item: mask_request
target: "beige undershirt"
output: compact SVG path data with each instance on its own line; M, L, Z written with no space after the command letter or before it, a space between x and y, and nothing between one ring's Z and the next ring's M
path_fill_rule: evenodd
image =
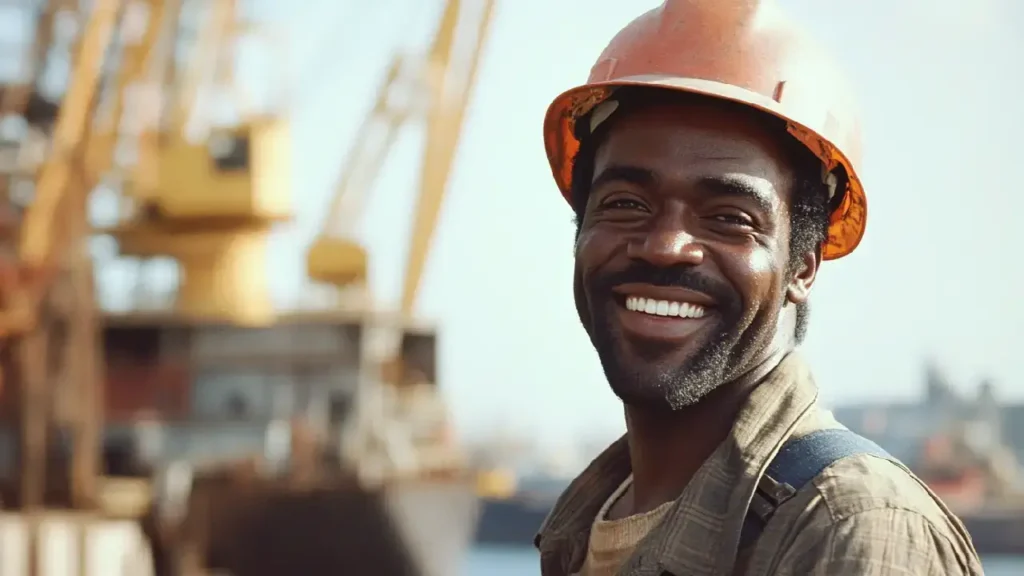
M606 519L611 508L625 493L632 484L632 474L608 499L600 510L592 526L585 562L577 576L614 576L631 555L639 543L651 530L657 526L672 506L673 502L668 502L651 511L615 520Z

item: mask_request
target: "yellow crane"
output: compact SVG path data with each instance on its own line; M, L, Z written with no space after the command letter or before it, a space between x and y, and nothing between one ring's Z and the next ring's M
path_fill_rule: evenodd
M189 2L182 0L94 0L87 8L69 0L5 2L5 15L17 10L32 27L30 45L18 45L6 55L29 73L5 84L0 93L0 113L22 116L29 126L22 135L2 144L6 159L2 176L4 239L11 244L0 251L0 337L4 337L2 417L18 422L20 486L4 495L5 507L20 506L29 518L41 511L56 480L76 508L93 508L98 502L104 392L92 267L88 252L90 193L99 188L121 191L125 209L116 227L102 231L118 237L122 254L172 256L182 264L184 279L177 304L184 315L209 315L241 322L263 322L270 315L269 302L250 278L262 272L262 251L268 226L289 216L287 126L282 118L255 112L229 125L217 124L197 113L204 89L232 85L231 65L216 65L230 58L231 41L250 31L237 22L235 1ZM53 102L40 95L40 78L50 62L63 56L70 64L66 84ZM70 428L73 437L70 478L51 469L65 465L51 454L54 428ZM183 10L206 24L197 42L181 36ZM39 568L35 552L29 554L32 575ZM198 138L187 132L198 122L203 132ZM186 49L193 66L176 56ZM36 534L29 528L30 551Z
M122 255L148 258L167 255L179 263L180 278L174 311L185 317L220 319L245 324L268 324L275 318L265 283L265 254L268 235L273 225L291 218L289 132L287 118L278 111L247 110L238 92L232 57L241 39L263 33L250 23L240 22L235 0L186 4L194 21L204 22L196 41L185 45L189 56L183 61L175 60L173 51L155 49L157 38L180 40L182 0L145 0L149 21L136 45L127 50L119 82L123 91L141 79L150 96L145 109L155 112L147 118L137 118L134 136L139 154L123 190L127 209L118 225L106 231L116 237ZM209 98L231 99L239 119L225 124L210 113Z
M20 231L16 259L8 269L0 318L0 335L7 336L26 333L37 322L39 302L46 293L40 282L53 276L67 250L86 232L85 203L89 189L78 180L82 153L87 141L91 116L99 87L105 53L111 43L119 12L120 0L100 0L89 14L80 14L70 7L57 2L42 3L35 18L37 24L32 45L26 51L27 58L19 59L33 69L42 69L44 57L50 49L55 17L58 13L77 15L84 24L84 30L71 53L73 68L52 127L45 131L50 150L39 165L20 166L4 180L5 192L10 193L17 180L27 174L34 184L30 203L26 206L19 225ZM37 75L32 74L27 82L5 86L2 108L5 115L13 113L25 114L33 101L44 103L36 90ZM30 129L27 140L33 135Z
M495 6L494 0L463 1L447 0L429 49L422 55L397 54L392 59L377 93L374 106L357 133L323 225L307 254L307 271L311 279L343 288L364 283L367 278L367 250L353 238L355 225L362 214L361 210L380 170L402 129L414 121L425 121L426 127L414 219L399 311L405 319L411 316L459 141L466 109L475 83L483 46L486 40Z
M98 0L86 11L73 2L18 2L5 4L8 25L20 20L30 25L28 44L8 45L7 62L21 64L23 76L9 80L2 88L0 111L5 120L20 116L24 121L20 135L3 141L6 161L0 183L5 244L0 259L0 335L4 349L0 393L4 420L18 424L18 485L4 477L6 506L21 508L27 520L28 574L39 573L36 525L32 519L43 509L45 496L55 488L70 496L70 504L86 509L94 505L100 441L98 422L102 395L97 393L97 347L93 309L92 272L84 240L88 233L87 200L93 181L84 161L108 52L114 42L123 7L121 0ZM48 458L54 424L70 427L72 443L71 471L62 478L69 484L54 486L48 467L64 465ZM63 58L70 64L68 78L54 98L43 95L40 79L54 60ZM67 32L69 20L77 34Z
M331 392L339 392L335 374L362 368L358 355L344 349L309 350L338 337L344 347L351 319L321 315L288 319L276 318L265 290L264 250L271 227L291 217L288 119L279 113L239 109L239 117L223 124L204 106L211 92L231 93L237 85L226 62L240 37L250 34L233 0L95 0L89 10L79 11L73 1L53 0L42 5L32 55L44 54L55 41L47 37L57 17L71 15L80 23L68 84L45 140L50 147L41 164L30 168L33 195L24 212L10 264L0 270L0 336L7 336L20 361L4 369L19 393L22 449L21 503L28 511L42 507L50 432L55 419L52 397L60 381L71 382L67 423L74 432L72 497L78 507L92 507L99 497L99 452L104 416L111 416L109 401L124 393L158 388L164 367L220 351L230 339L244 338L253 352L243 359L205 357L194 365L177 367L188 374L176 387L204 388L199 373L213 365L223 372L271 372L297 386L307 372L321 373ZM420 63L395 67L359 143L370 133L394 133L412 119L426 120L428 136L400 313L409 320L455 151L479 55L493 11L493 0L479 1L476 15L457 0L448 0L432 48ZM129 319L124 331L130 348L153 335L165 348L139 361L147 366L114 366L109 335L122 327L115 316L97 313L85 240L89 233L87 202L92 191L116 191L121 204L116 224L93 232L114 236L122 255L142 257L169 256L180 264L181 280L173 310L156 318ZM366 279L365 252L351 246L344 226L328 228L309 251L310 276L342 286ZM369 179L340 184L339 221L360 211L342 209L362 196L390 146L386 145L367 159L354 153L348 172L369 168ZM0 99L0 108L31 116L32 90L10 85ZM434 503L455 519L453 502L468 503L455 488L441 487ZM404 108L383 94L404 80L417 98ZM476 33L471 44L455 45L460 18ZM196 39L182 37L189 20L203 23ZM57 333L67 334L56 363L52 344ZM120 391L108 387L119 379L129 384ZM101 360L98 331L107 343ZM434 364L431 342L426 363ZM458 55L471 55L464 66ZM415 344L402 348L408 357ZM429 535L429 521L419 527Z
M23 115L30 125L23 139L15 145L19 157L26 161L4 175L7 208L17 211L12 196L24 184L31 183L31 194L18 224L17 244L5 265L0 306L0 335L6 338L4 345L13 351L14 362L5 366L6 399L19 399L21 483L18 502L28 510L41 506L46 483L46 451L54 393L63 392L68 402L78 402L78 413L70 415L74 449L72 497L77 503L88 505L95 475L99 441L95 423L95 339L92 333L92 273L83 241L87 233L86 202L91 186L82 166L107 51L113 40L121 8L120 0L99 0L89 12L79 12L73 3L52 2L20 6L23 15L34 14L35 29L31 46L22 48L20 61L30 69L27 80L4 87L3 112ZM68 41L54 36L56 18L76 18L83 26L67 55L72 64L70 77L51 123L42 115L42 131L30 112L46 108L38 90L38 78L56 41ZM80 375L63 390L54 390L54 382L64 372ZM54 350L53 324L62 325L64 345ZM39 145L50 150L36 163L31 150ZM65 358L54 366L49 357Z
M463 122L495 8L495 0L445 0L435 34L425 54L396 54L391 60L370 112L357 132L324 223L307 252L307 273L312 280L333 285L351 297L353 288L368 296L368 250L352 236L374 182L402 129L417 121L426 123L412 228L400 302L394 318L370 327L370 342L383 342L384 357L370 359L377 385L365 386L346 450L351 461L363 462L384 456L393 468L391 474L441 474L463 470L463 457L452 441L446 408L436 385L436 336L415 323L414 306L463 126Z
M289 188L290 152L286 119L274 114L242 111L239 121L218 125L200 104L203 96L225 96L234 91L232 47L254 31L238 21L236 1L186 2L182 0L99 0L93 9L79 15L86 24L52 136L52 149L38 170L36 189L21 226L17 272L8 267L0 323L0 335L24 332L34 321L42 294L39 281L53 275L57 259L86 232L86 197L100 183L120 189L122 210L117 226L99 231L117 237L122 255L145 257L168 255L178 261L183 271L177 306L183 314L224 316L241 321L264 321L271 316L268 297L251 278L262 275L264 249L268 227L291 216ZM55 0L41 4L32 58L46 54L56 13L75 13L75 3ZM180 38L182 8L205 23L196 41ZM26 86L8 86L1 104L6 112L28 103ZM101 70L107 52L115 53L118 65ZM116 160L126 144L132 153L129 161ZM189 53L183 62L174 52L183 47ZM77 216L75 225L63 218L66 212ZM188 134L199 123L200 136ZM120 42L114 42L115 27L120 31Z

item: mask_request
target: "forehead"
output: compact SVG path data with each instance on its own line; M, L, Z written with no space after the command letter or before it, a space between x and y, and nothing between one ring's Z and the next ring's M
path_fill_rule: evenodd
M656 175L659 180L682 182L688 180L731 174L750 176L770 181L780 193L792 179L793 170L781 128L774 126L755 113L699 101L695 102L649 105L617 112L608 120L609 125L595 156L595 177L605 168L611 165L642 168Z

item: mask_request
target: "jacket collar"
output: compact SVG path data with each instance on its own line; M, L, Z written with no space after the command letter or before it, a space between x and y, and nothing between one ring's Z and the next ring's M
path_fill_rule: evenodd
M732 573L743 521L757 483L782 445L816 405L817 391L808 367L798 354L789 355L753 390L741 409L730 434L698 471L658 528L643 540L631 559L623 568L622 574L631 574L718 575L724 576ZM585 556L591 525L604 502L631 473L628 443L624 437L616 441L592 462L564 491L540 529L534 543L541 552L544 574L571 574L579 570Z

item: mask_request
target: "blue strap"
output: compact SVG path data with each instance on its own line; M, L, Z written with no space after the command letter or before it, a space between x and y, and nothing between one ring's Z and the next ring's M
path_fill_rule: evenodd
M766 476L780 484L787 484L796 492L805 486L833 463L850 456L864 454L890 459L891 455L875 443L847 429L825 429L812 432L800 438L786 442L767 469ZM754 543L764 527L761 518L749 510L743 526L740 544L741 550Z
M812 432L785 444L768 467L767 475L776 482L787 484L795 490L799 490L810 482L823 471L837 461L858 454L865 454L890 459L891 455L875 443L847 429L825 429Z

